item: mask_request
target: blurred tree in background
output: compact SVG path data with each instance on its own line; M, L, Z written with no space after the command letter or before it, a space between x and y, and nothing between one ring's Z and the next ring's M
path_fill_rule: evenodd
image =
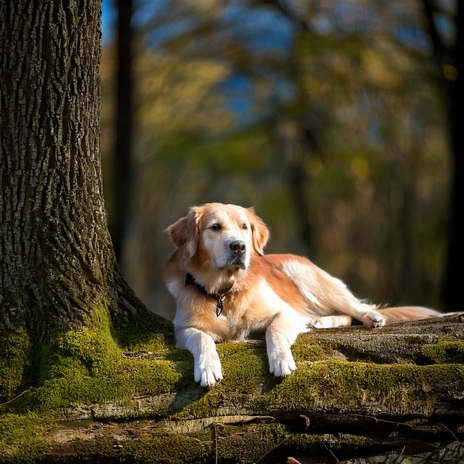
M451 44L458 36L458 1L441 1L439 10L426 10L427 0L380 1L346 0L231 1L185 0L161 1L134 0L133 31L134 122L132 144L135 182L131 188L135 211L129 226L122 263L128 279L149 307L163 315L173 314L174 307L163 288L159 273L172 248L162 230L185 212L189 206L215 200L254 207L271 229L272 239L267 251L304 253L329 272L345 280L357 295L383 304L413 303L443 308L441 289L446 261L450 172L448 108L436 79L437 69L429 24L437 24L439 39ZM114 78L117 45L111 42L103 51L102 76L102 147L106 169L107 206L114 217L120 202L110 187L115 180L111 168L114 136ZM449 62L444 70L452 77L457 64Z
M464 117L464 3L458 0L452 1L440 1L422 0L422 4L428 33L432 48L432 56L436 66L435 79L443 100L447 118L448 141L451 154L451 185L448 227L448 239L447 256L444 279L443 293L445 308L453 310L461 307L461 283L460 276L462 263L464 259L464 224L463 220L464 210L464 133L461 128Z
M115 81L116 86L115 99L116 104L114 121L115 133L113 138L114 142L113 172L114 178L114 204L118 206L112 210L110 229L117 261L122 262L127 241L128 231L133 218L133 193L134 171L133 138L133 92L134 88L133 81L133 0L117 0L117 48L115 72L116 77Z

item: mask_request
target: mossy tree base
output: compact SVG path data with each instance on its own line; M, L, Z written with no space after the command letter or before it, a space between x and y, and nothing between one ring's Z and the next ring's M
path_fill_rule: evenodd
M464 435L464 320L457 316L399 324L372 331L359 327L315 331L300 337L292 349L299 369L282 381L268 374L264 342L259 340L248 343L225 343L218 346L224 369L224 380L210 391L194 384L192 359L188 352L175 349L169 330L155 331L161 321L149 315L130 324L131 330L114 328L104 310L93 327L72 330L62 335L52 350L39 382L20 397L3 405L0 410L0 462L129 462L148 463L223 462L284 462L289 455L307 462L327 462L387 452L434 454L436 462L461 462L464 456L460 441ZM437 460L438 447L451 443L453 460Z

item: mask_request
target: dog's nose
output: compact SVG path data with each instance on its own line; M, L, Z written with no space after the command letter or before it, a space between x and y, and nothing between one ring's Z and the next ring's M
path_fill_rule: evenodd
M244 252L246 248L246 245L244 241L240 240L233 240L229 245L232 251L237 252Z

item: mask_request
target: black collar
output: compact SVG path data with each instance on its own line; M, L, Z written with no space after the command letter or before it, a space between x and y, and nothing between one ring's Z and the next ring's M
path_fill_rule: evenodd
M194 285L199 292L204 295L212 298L217 301L216 312L217 317L219 317L223 310L223 304L226 299L226 296L232 291L233 283L227 291L220 293L218 292L214 293L210 293L206 291L205 287L197 283L193 275L187 272L185 279L185 286Z

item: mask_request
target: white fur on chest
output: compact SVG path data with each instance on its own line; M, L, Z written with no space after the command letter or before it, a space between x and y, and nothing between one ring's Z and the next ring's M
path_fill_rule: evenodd
M225 300L223 313L218 317L218 321L227 333L227 340L236 340L241 341L246 340L250 333L252 332L265 330L272 322L275 316L280 313L284 313L290 316L294 320L295 324L301 326L303 331L306 329L308 322L297 314L290 305L289 305L279 297L263 278L257 284L257 291L252 294L252 299L247 294L240 298L235 297L229 302Z

